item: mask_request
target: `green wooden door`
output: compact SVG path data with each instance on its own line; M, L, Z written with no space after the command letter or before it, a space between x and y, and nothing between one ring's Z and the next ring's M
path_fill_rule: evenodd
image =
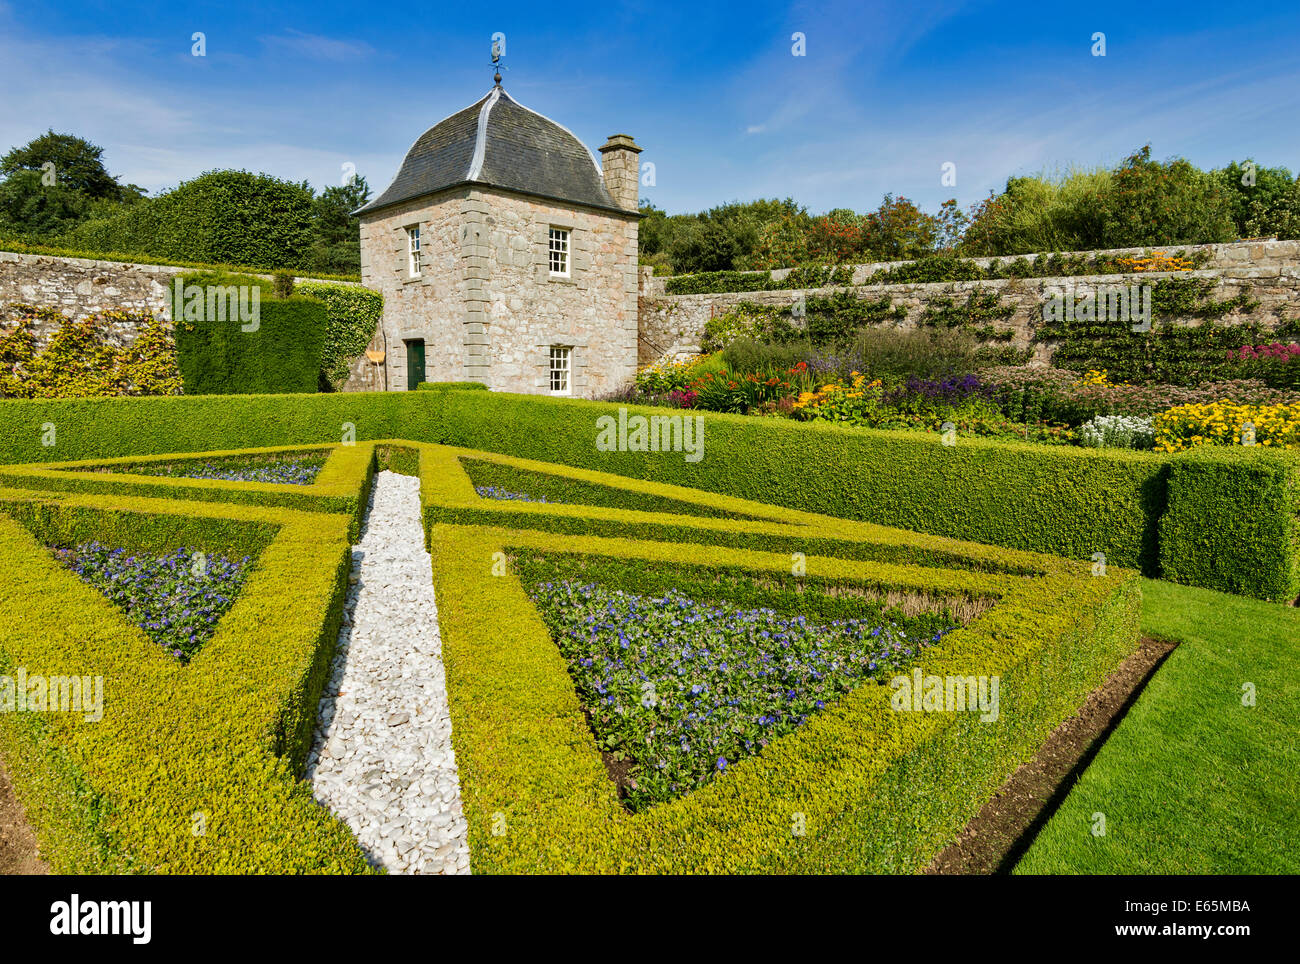
M407 355L407 390L414 390L421 382L425 381L425 342L421 339L406 341Z

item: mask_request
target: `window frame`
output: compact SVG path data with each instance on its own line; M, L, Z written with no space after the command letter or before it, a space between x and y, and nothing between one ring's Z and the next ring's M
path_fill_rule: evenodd
M421 227L418 223L413 225L408 225L405 229L407 245L408 272L407 277L411 279L421 278L423 265L422 252L422 234Z
M571 397L573 393L573 346L561 345L550 345L549 350L547 372L547 382L548 394L554 396ZM563 387L559 389L555 388L556 374L562 374ZM556 361L562 361L562 365L557 366Z
M547 261L549 277L559 279L572 279L572 229L555 225L548 225ZM562 264L562 270L556 270L557 254L559 263Z

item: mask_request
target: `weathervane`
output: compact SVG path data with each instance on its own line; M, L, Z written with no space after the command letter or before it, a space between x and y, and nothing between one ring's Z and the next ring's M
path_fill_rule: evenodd
M492 65L495 69L494 78L494 82L496 86L500 86L502 79L500 71L508 68L500 63L501 58L504 54L504 37L498 35L493 39L492 48Z

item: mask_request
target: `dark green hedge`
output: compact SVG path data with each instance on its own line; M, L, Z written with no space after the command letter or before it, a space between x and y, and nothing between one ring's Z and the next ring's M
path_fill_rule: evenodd
M74 248L90 250L144 252L156 257L194 262L251 265L263 270L303 266L313 239L313 197L307 187L263 174L227 170L207 172L155 198L142 200L109 217L86 221L71 231L66 240Z
M438 411L431 397L412 392L292 395L248 395L32 400L0 400L0 464L66 461L124 456L181 453L343 441L350 427L357 441L396 438L428 439L440 434L431 421ZM54 445L43 445L52 432Z
M448 381L444 382L421 382L416 386L417 390L426 391L465 390L487 390L487 386L481 382L469 381Z
M618 414L618 405L492 393L484 396L446 395L446 440L457 445L693 487L782 506L985 543L1085 559L1103 551L1111 564L1158 571L1157 527L1165 502L1166 458L1145 453L1020 444L961 438L951 447L941 445L937 434L861 430L733 415L705 414L704 455L697 463L686 462L683 453L601 452L596 449L597 417ZM675 414L665 409L628 407L629 414Z
M257 326L229 320L175 321L177 359L186 395L307 393L318 389L326 325L326 305L313 299L293 297L281 300L261 300Z
M1293 601L1300 593L1300 457L1289 452L1236 448L1201 448L1182 453L1171 461L1167 510L1160 523L1160 557L1164 577L1173 581L1277 601Z

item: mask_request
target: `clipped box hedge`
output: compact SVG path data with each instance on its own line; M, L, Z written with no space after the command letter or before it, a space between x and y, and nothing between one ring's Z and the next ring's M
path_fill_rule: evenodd
M180 454L265 447L338 443L350 436L359 441L404 437L435 441L441 429L430 421L437 417L435 398L415 392L221 396L0 400L0 464L54 462L162 454Z
M329 455L312 484L306 485L168 477L122 471L133 466L174 462L179 459L176 455L151 456L45 464L0 466L0 486L40 490L116 494L212 502L227 502L294 508L299 510L343 513L349 518L349 538L357 539L375 467L375 443L365 442L350 445L292 446L205 452L203 457L215 459L324 451Z
M1155 578L1174 560L1171 577L1215 589L1275 599L1292 578L1298 553L1277 535L1295 523L1283 499L1261 501L1226 478L1216 484L1217 506L1205 505L1205 519L1257 517L1261 552L1219 554L1221 565L1178 566L1178 536L1162 551L1161 536L1176 529L1163 519L1170 508L1169 481L1175 456L959 438L956 446L943 447L936 435L861 429L705 413L705 457L691 464L678 453L602 452L595 447L597 417L618 415L619 405L484 391L480 389L319 395L39 400L0 400L0 463L45 462L134 455L335 442L350 430L358 440L395 439L442 443L686 486L797 509L974 541L1083 559L1102 551L1111 564L1134 567ZM1241 447L1208 458L1206 472L1231 474ZM629 407L630 415L691 415L673 410ZM1289 456L1261 449L1255 457L1281 466ZM1183 502L1178 518L1194 520L1198 502ZM57 444L42 444L53 430ZM1179 522L1194 534L1196 523Z
M316 391L319 386L327 320L325 304L310 298L294 297L261 301L256 327L233 320L187 320L173 308L177 361L186 395L303 393Z
M798 513L738 541L766 547L783 526L789 539L778 551L718 546L714 536L738 520L694 515L656 516L631 507L513 503L480 506L498 525L471 525L440 520L472 510L470 477L447 462L448 454L462 464L474 454L421 447L422 493L428 514L455 747L475 872L902 873L920 871L1137 643L1140 592L1136 573L1113 567L1096 577L1085 564ZM891 687L864 683L803 725L689 794L634 815L622 808L600 757L561 655L519 579L498 564L517 555L614 560L635 585L637 568L675 571L697 583L724 583L744 573L765 585L791 581L791 544L824 545L862 537L924 564L806 556L806 583L880 594L920 594L934 599L991 598L997 602L927 653L921 665L927 675L997 676L1001 679L1000 720L986 724L970 713L897 713L890 708ZM758 518L785 515L772 507L584 472L578 481L627 489L632 506L644 496L714 503L716 508ZM576 534L570 520L574 513L622 522L625 538ZM936 568L930 553L940 545L947 553L970 553L966 568ZM998 555L1006 559L1001 572L977 571ZM655 525L679 529L672 542L657 537Z
M103 677L105 709L98 723L69 712L0 713L0 741L16 789L51 867L62 873L364 873L371 869L348 827L318 805L300 779L340 623L349 567L346 515L100 494L0 492L0 674ZM155 553L187 546L256 556L249 580L211 639L188 665L179 664L135 627L116 606L58 562L43 545L87 539Z
M1300 454L1237 446L1230 448L1203 447L1178 454L1170 463L1168 507L1160 522L1160 555L1163 576L1172 581L1277 601L1294 602L1300 595Z
M486 396L448 395L442 420L448 443L697 488L786 507L997 545L1082 559L1103 551L1112 563L1156 572L1158 521L1164 509L1167 458L1146 453L959 438L956 446L943 446L937 433L868 430L736 415L705 414L703 459L689 463L680 452L600 452L596 446L598 416L617 416L621 407L632 415L692 415L688 412L492 393Z
M456 390L485 391L489 388L484 383L473 381L457 381L429 382L417 383L416 389L420 391L437 391Z

